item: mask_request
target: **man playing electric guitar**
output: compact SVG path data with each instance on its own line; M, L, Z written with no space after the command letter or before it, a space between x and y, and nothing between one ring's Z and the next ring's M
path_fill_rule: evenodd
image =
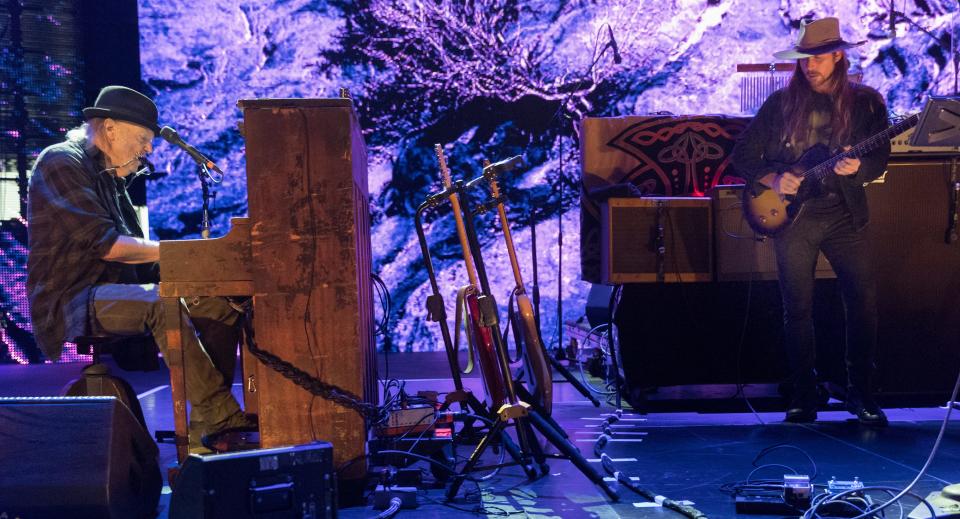
M887 128L887 111L882 97L871 88L851 82L848 77L849 62L843 50L861 44L845 42L841 37L837 18L826 18L803 24L797 45L792 49L774 54L777 59L797 59L797 67L787 87L770 95L742 135L733 152L734 164L755 194L770 189L791 203L792 221L777 232L774 240L784 312L785 344L791 392L786 422L811 422L816 420L818 400L815 366L815 339L812 315L815 264L820 250L826 255L838 277L844 303L846 325L847 407L863 424L885 426L888 419L872 398L873 362L877 336L876 289L866 230L868 215L864 184L879 177L884 172L890 149L888 140L862 156L841 158L822 180L802 176L802 172L831 157L827 150L841 151Z

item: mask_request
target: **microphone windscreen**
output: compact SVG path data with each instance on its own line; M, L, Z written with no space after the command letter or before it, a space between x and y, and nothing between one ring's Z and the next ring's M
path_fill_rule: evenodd
M163 126L160 131L160 137L161 137L168 142L175 144L179 141L179 137L177 132L172 127L168 126Z

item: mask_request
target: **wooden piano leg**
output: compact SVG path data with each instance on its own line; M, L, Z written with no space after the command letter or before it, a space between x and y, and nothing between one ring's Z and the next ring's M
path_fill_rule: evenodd
M176 297L163 297L165 317L167 346L167 356L165 360L170 373L171 389L174 411L174 428L178 464L183 463L189 452L189 440L187 423L186 390L182 336L181 330L183 317L180 298Z

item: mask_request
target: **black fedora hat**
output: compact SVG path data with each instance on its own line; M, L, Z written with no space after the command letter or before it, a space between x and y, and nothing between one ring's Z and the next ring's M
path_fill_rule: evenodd
M84 118L88 120L92 118L110 118L130 122L147 128L153 131L155 135L159 134L158 115L158 110L154 102L144 95L132 89L122 86L107 86L101 90L95 102L93 107L88 107L83 109Z

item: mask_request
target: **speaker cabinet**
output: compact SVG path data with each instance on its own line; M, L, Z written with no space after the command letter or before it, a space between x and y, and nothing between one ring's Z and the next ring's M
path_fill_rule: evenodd
M708 281L712 279L712 218L709 199L696 197L648 197L644 198L611 198L601 205L601 280L603 284L641 283L648 282ZM661 254L658 242L661 235L663 250Z
M953 214L951 205L953 166L949 158L920 160L912 157L895 156L890 159L886 175L866 188L870 217L868 229L877 276L879 325L878 336L879 389L886 394L910 394L927 393L936 396L931 402L943 402L944 395L949 395L960 365L960 243L947 241L946 231Z
M155 516L162 484L157 446L125 405L112 397L0 397L0 455L3 465L0 475L0 516L29 518L91 518L104 519L151 518Z
M320 518L336 517L336 492L332 445L326 442L314 442L305 445L248 451L207 456L191 455L185 461L175 484L170 506L170 519Z
M713 232L716 256L716 281L777 280L776 255L772 239L759 239L744 218L742 204L743 185L720 185L711 189L709 193L713 207L713 220L715 224ZM821 252L818 258L815 274L817 278L834 278L835 275L829 263Z

